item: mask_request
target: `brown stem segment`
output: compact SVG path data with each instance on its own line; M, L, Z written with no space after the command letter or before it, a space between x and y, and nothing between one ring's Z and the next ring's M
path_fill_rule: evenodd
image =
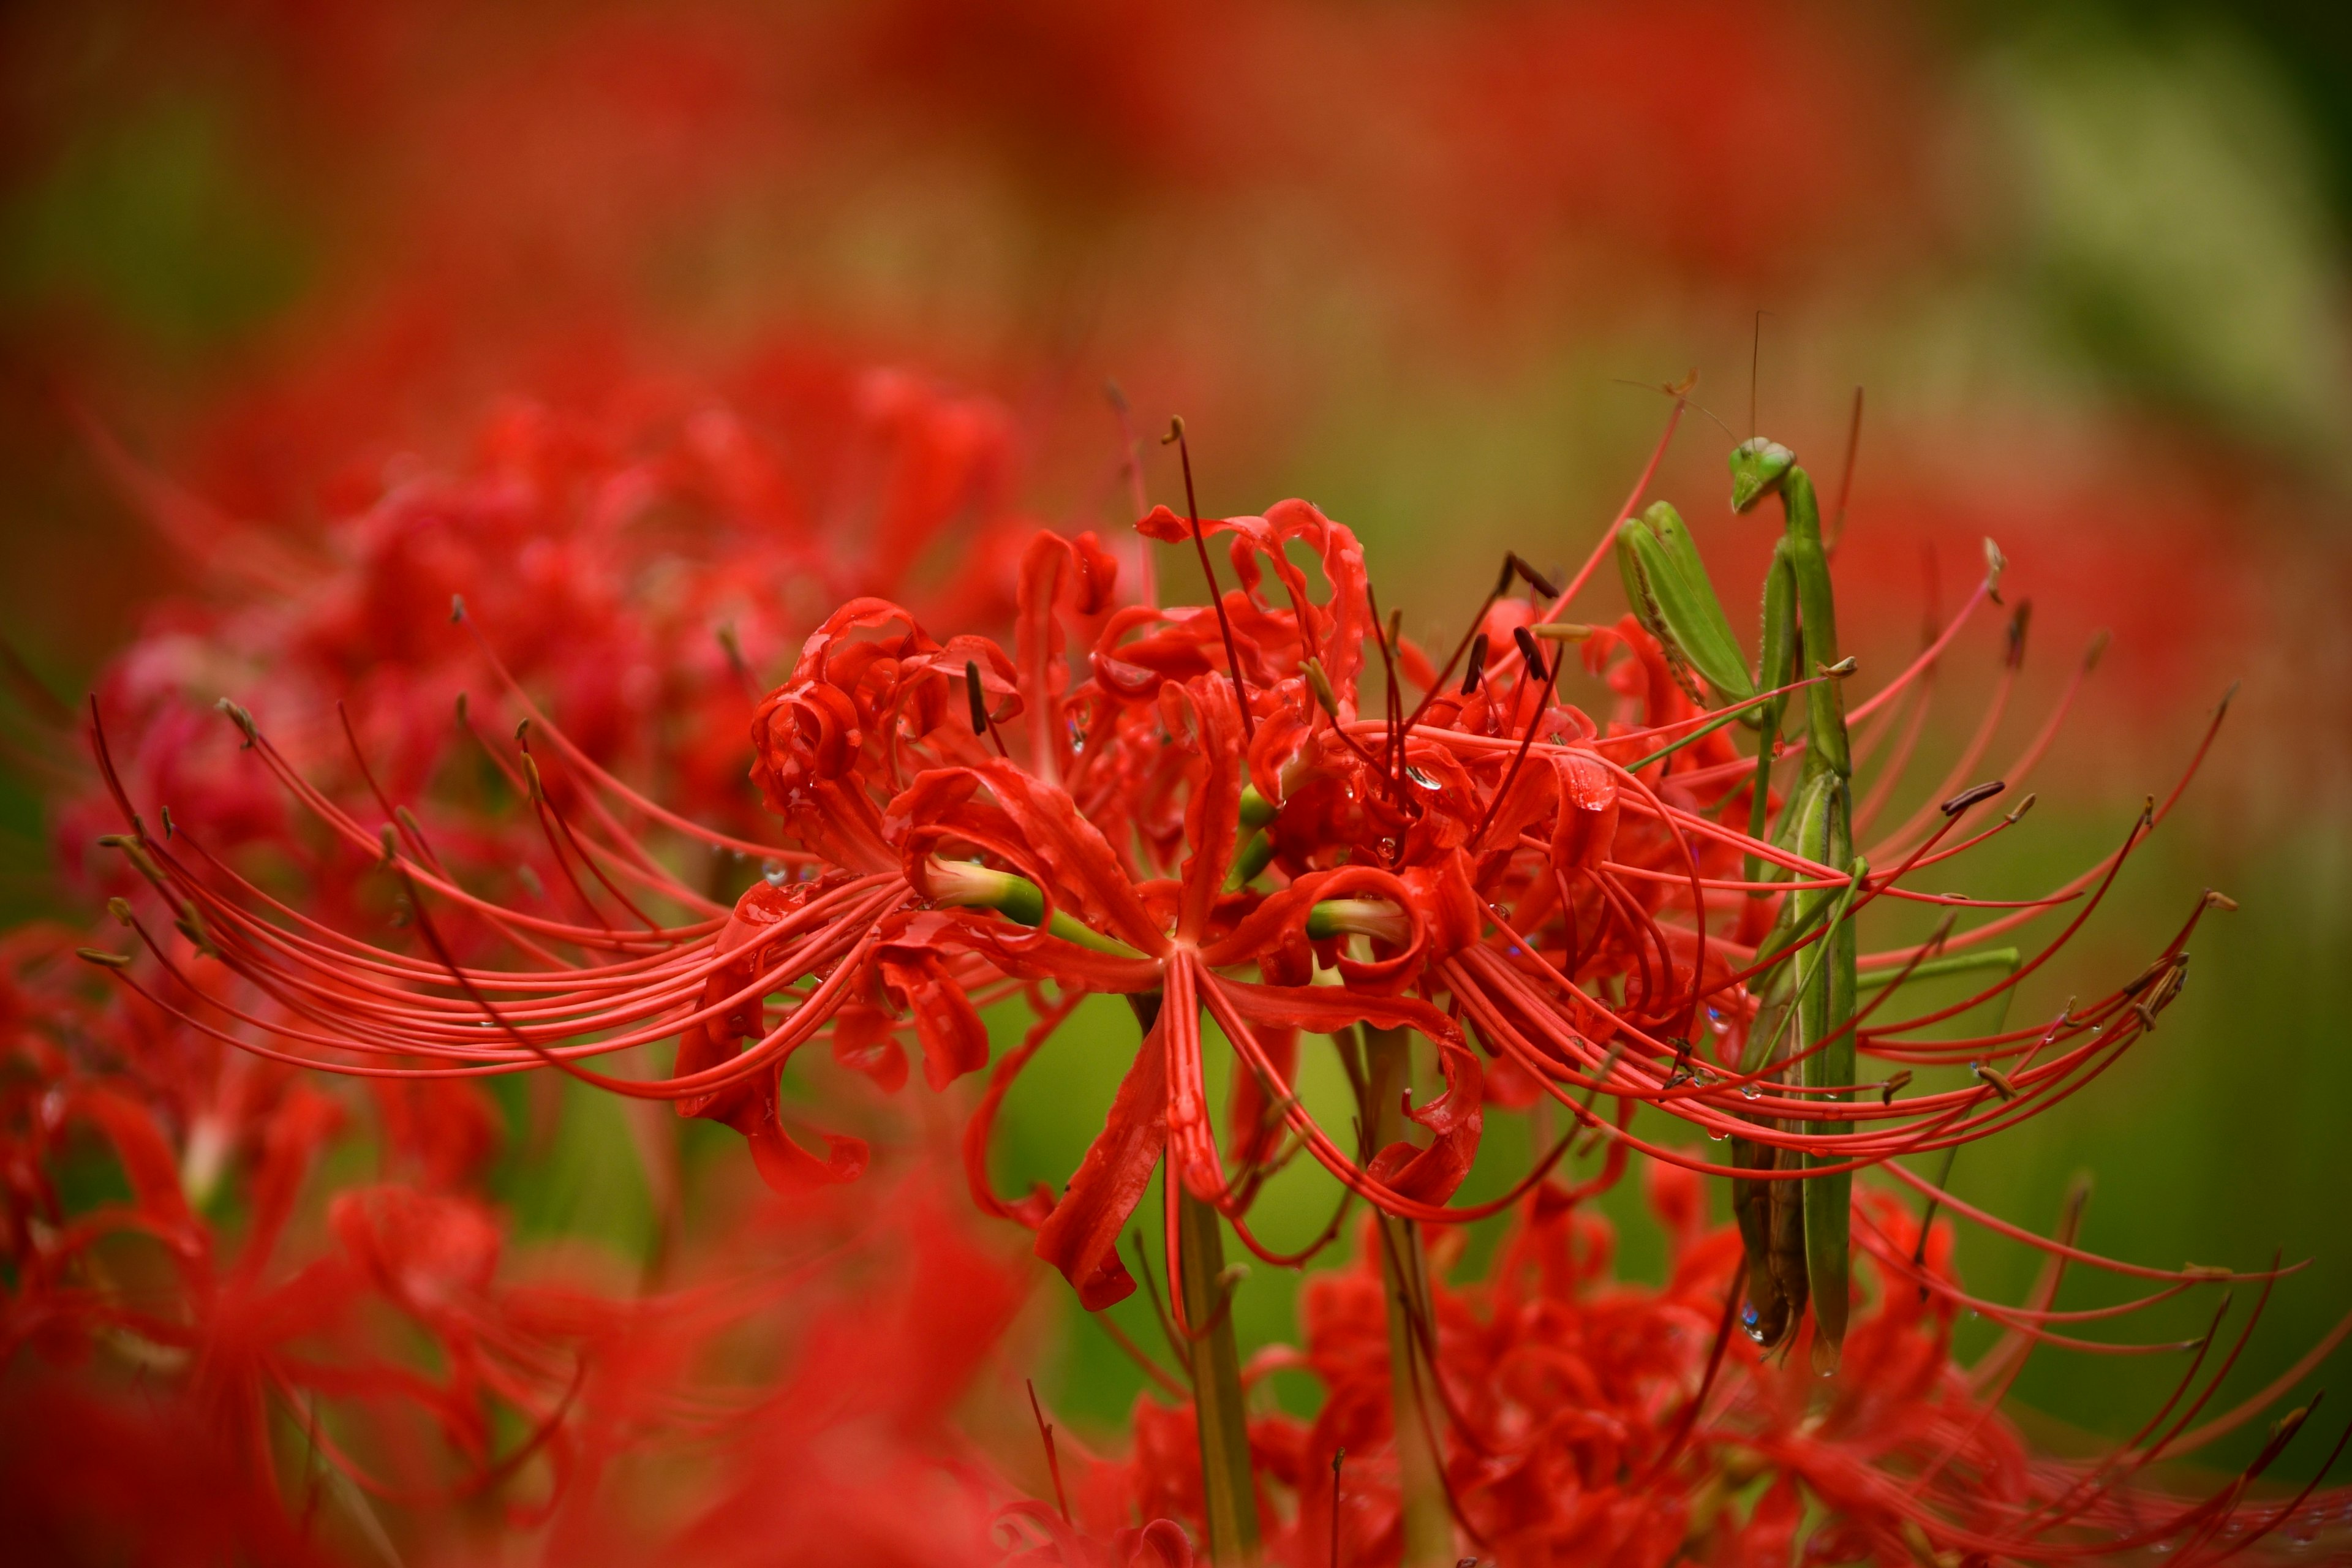
M1436 1371L1419 1349L1413 1319L1420 1317L1434 1342L1425 1258L1415 1223L1383 1214L1377 1215L1391 1362L1392 1417L1400 1484L1403 1547L1400 1568L1442 1568L1454 1561L1452 1521L1434 1441L1433 1390L1428 1386ZM1403 1112L1403 1096L1410 1084L1410 1037L1407 1031L1363 1028L1365 1060L1363 1112L1375 1151L1405 1138L1409 1126Z
M1220 1568L1252 1568L1260 1562L1260 1531L1238 1358L1225 1280L1222 1226L1216 1208L1182 1190L1177 1173L1163 1162L1160 1179L1178 1184L1178 1279L1175 1283L1182 1297L1199 1439L1209 1560ZM1128 996L1148 1041L1162 998L1156 993Z

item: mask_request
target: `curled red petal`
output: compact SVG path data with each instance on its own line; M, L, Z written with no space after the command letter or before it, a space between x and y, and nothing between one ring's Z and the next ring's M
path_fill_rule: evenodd
M938 954L928 951L886 949L878 963L883 984L895 1002L913 1017L923 1055L926 1083L934 1090L942 1089L956 1078L986 1067L989 1058L988 1031L965 991L954 983Z
M1039 1229L1034 1253L1064 1272L1087 1310L1099 1310L1132 1294L1135 1284L1117 1255L1120 1232L1149 1184L1167 1142L1168 1059L1156 1028L1142 1043L1116 1096L1109 1115L1061 1198Z
M746 1131L756 1168L767 1185L780 1194L793 1195L822 1186L845 1184L861 1177L870 1163L870 1148L865 1141L852 1136L824 1132L819 1133L827 1149L822 1160L793 1141L778 1121L772 1097L765 1102L764 1114Z

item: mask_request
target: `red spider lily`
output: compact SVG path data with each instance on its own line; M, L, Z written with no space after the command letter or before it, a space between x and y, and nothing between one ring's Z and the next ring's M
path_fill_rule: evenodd
M1426 693L1408 714L1397 676L1416 656L1380 637L1391 679L1386 719L1357 718L1354 671L1309 671L1322 715L1300 703L1288 728L1268 723L1252 757L1272 807L1264 858L1304 886L1320 867L1391 867L1429 944L1358 914L1386 956L1380 984L1414 986L1461 1020L1503 1063L1496 1092L1513 1102L1548 1091L1597 1137L1712 1174L1744 1169L1632 1131L1633 1109L1645 1103L1724 1139L1771 1117L1757 1142L1803 1154L1775 1180L1845 1173L1920 1149L1949 1148L2016 1123L2082 1088L2147 1031L2185 978L2188 937L2219 894L2200 899L2178 934L2137 977L2048 1024L1929 1043L1916 1032L2007 995L2080 931L2132 852L2179 800L2186 775L2159 806L2153 797L2115 854L2042 898L1990 901L1915 889L1910 879L2015 825L2025 806L1948 848L1944 842L2005 784L1958 788L1979 763L2006 704L2022 647L2025 608L2012 619L2003 676L1986 720L1929 804L1868 849L1866 869L1820 864L1788 850L1779 793L1756 803L1756 765L1732 750L1726 730L1737 710L1706 710L1678 658L1629 618L1615 630L1559 626L1557 619L1597 568L1605 542L1563 592L1511 563L1445 670L1417 678ZM1964 1085L1897 1098L1911 1065L1880 1082L1793 1090L1738 1064L1759 1003L1748 983L1772 963L1759 948L1783 887L1844 890L1853 916L1889 900L1991 913L1970 931L1862 954L1861 970L1881 994L1850 1025L1797 1052L1810 1058L1849 1032L1864 1052L1897 1064L1969 1066ZM1866 830L1899 784L1916 731L1888 723L1999 583L1994 571L1913 665L1852 710L1863 728L1860 756L1880 769L1854 819ZM1874 1019L1915 971L1961 970L1978 962L1967 952L2049 910L2069 914L2056 935L1969 1000L1893 1022ZM1553 694L1565 658L1543 647L1563 632L1622 699L1620 714L1605 730ZM2038 761L2074 693L2073 686L2009 770L2018 779ZM1501 596L1524 574L1541 597L1525 605ZM1718 821L1746 805L1763 831L1740 832ZM1613 1121L1592 1110L1600 1094L1618 1097ZM1471 668L1458 691L1448 682L1466 650ZM1703 1016L1716 1038L1711 1049L1693 1044ZM1760 1317L1750 1330L1769 1341L1781 1330ZM1798 684L1843 679L1850 665ZM1639 506L1647 474L1619 516Z
M1928 1227L1883 1193L1864 1198L1880 1258L1872 1309L1854 1321L1844 1375L1832 1384L1769 1358L1729 1331L1743 1248L1735 1227L1708 1225L1703 1192L1691 1173L1663 1163L1651 1165L1650 1200L1671 1245L1667 1282L1654 1289L1615 1279L1612 1226L1551 1182L1531 1194L1484 1280L1457 1289L1438 1281L1417 1307L1433 1348L1421 1404L1444 1453L1444 1483L1465 1552L1507 1563L1779 1564L1822 1561L2067 1563L2174 1548L2200 1562L2251 1550L2292 1521L2304 1534L2346 1501L2343 1492L2252 1500L2242 1480L2200 1500L2149 1483L2147 1464L2206 1444L2267 1406L2278 1387L2189 1429L2218 1384L2201 1357L2137 1439L2098 1461L2062 1461L2035 1455L1996 1408L2032 1340L2062 1324L2116 1317L2137 1305L2056 1312L2056 1269L2007 1319L2011 1334L1969 1367L1954 1359L1949 1340L1964 1296L1950 1272L1948 1224ZM1312 1278L1301 1300L1303 1345L1262 1352L1249 1375L1286 1368L1312 1373L1326 1393L1314 1420L1264 1416L1251 1429L1261 1476L1291 1504L1269 1554L1299 1566L1397 1562L1401 1502L1393 1454L1386 1274L1369 1227L1360 1264ZM1088 1462L1075 1492L1090 1519L1130 1510L1198 1520L1199 1492L1185 1412L1139 1403L1129 1458Z
M295 1264L281 1256L299 1190L345 1120L341 1107L301 1080L282 1081L252 1110L251 1151L233 1188L247 1210L234 1247L196 1205L224 1182L222 1136L199 1119L174 1139L138 1069L153 1050L124 1037L141 1022L79 1003L55 974L71 962L61 947L12 955L23 1013L0 1121L6 1144L10 1287L0 1319L0 1361L14 1362L30 1347L50 1361L76 1363L102 1352L169 1390L246 1487L265 1488L278 1472L270 1434L281 1418L298 1422L309 1444L369 1489L394 1492L448 1485L432 1474L431 1448L478 1478L513 1468L544 1443L578 1368L561 1341L491 1286L503 1238L497 1220L478 1203L457 1194L394 1185L347 1189L330 1206L336 1251ZM320 1404L369 1413L370 1445L405 1476L379 1481L344 1455L320 1418ZM394 1310L436 1349L442 1370L432 1375L389 1353L361 1324L372 1304ZM89 1205L64 1185L74 1161L99 1148L128 1193L124 1201ZM490 1455L492 1413L503 1407L536 1436L502 1460ZM112 1045L119 1065L109 1073L77 1064Z
M100 680L100 700L129 737L119 762L142 788L205 820L216 853L250 842L316 855L332 848L290 838L279 797L234 763L215 732L195 734L193 710L232 689L310 771L332 773L338 797L372 813L383 798L437 797L443 848L463 859L521 858L549 888L562 887L563 857L529 816L501 829L480 797L478 743L450 714L462 693L474 697L473 722L497 732L515 721L478 650L444 624L454 595L495 632L506 665L564 715L567 736L601 763L655 780L674 806L740 834L756 827L735 739L765 666L838 597L896 587L930 556L950 521L976 522L979 540L940 602L953 614L994 625L1003 614L990 595L1010 582L985 542L1009 521L1010 420L990 399L950 395L900 372L811 375L803 395L743 406L659 384L611 387L600 406L510 405L489 419L463 469L391 475L313 540L227 519L113 455L149 514L214 580L204 599L171 608ZM103 796L61 816L68 865L80 860ZM323 893L349 879L331 858L313 879Z
M991 399L950 395L908 374L799 362L778 351L728 384L733 400L686 384L619 377L554 407L511 402L487 423L471 462L446 473L387 466L372 484L338 487L338 520L317 539L270 521L242 524L140 468L100 434L99 444L160 530L204 568L204 594L155 613L151 629L100 678L100 704L117 724L118 763L138 788L206 823L206 846L321 918L345 924L384 915L357 874L376 855L287 814L282 793L238 757L236 734L197 709L226 687L250 701L344 811L382 825L429 862L520 905L598 926L632 921L629 888L586 855L565 814L604 808L581 794L570 766L488 741L513 721L499 675L512 667L562 707L572 741L603 764L652 779L673 804L738 831L712 847L690 908L719 913L700 889L740 887L745 856L763 857L736 740L758 689L750 664L770 660L828 595L887 585L931 565L951 520L977 525L937 604L994 625L1011 603L1010 420ZM136 888L130 868L89 847L111 801L69 778L58 824L61 860L110 889ZM452 1136L482 1123L471 1089L454 1082L421 1089L382 1080L387 1115L424 1096L467 1114L409 1120ZM463 592L497 623L505 666L445 624L452 595ZM516 943L512 924L488 919L450 932L469 955ZM769 592L779 582L806 584L807 603ZM655 1140L649 1178L670 1186Z
M1109 606L1110 559L1091 542L1040 537L1024 560L1017 654L974 637L938 645L895 605L855 600L812 636L794 678L760 710L755 775L793 834L830 868L813 879L755 886L723 926L595 930L497 910L394 845L404 876L530 940L569 942L614 955L602 966L531 974L442 968L449 954L421 905L416 919L436 959L370 958L351 976L331 972L359 950L310 921L292 940L220 889L239 884L210 853L146 840L137 855L202 922L213 948L311 1028L277 1030L294 1042L447 1064L357 1068L383 1075L519 1070L546 1063L746 1131L765 1173L780 1184L845 1179L863 1168L863 1146L836 1137L821 1161L783 1134L774 1102L773 1068L829 1026L837 1053L894 1077L876 1034L899 1008L914 1012L934 1086L986 1062L985 1037L967 997L1052 976L1069 987L1167 994L1166 1027L1142 1053L1110 1125L1039 1239L1093 1305L1132 1289L1112 1244L1163 1139L1178 1151L1189 1188L1231 1205L1202 1102L1198 1006L1216 1016L1257 1074L1282 1075L1253 1028L1418 1026L1440 1043L1450 1092L1416 1114L1438 1137L1431 1151L1403 1147L1367 1173L1317 1130L1307 1133L1316 1156L1381 1201L1431 1215L1466 1170L1477 1131L1475 1066L1450 1023L1421 1003L1341 988L1246 984L1215 971L1303 949L1301 931L1318 897L1389 882L1377 868L1337 869L1270 900L1225 894L1242 790L1239 710L1224 676L1168 677L1145 660L1205 669L1198 647L1217 618L1199 612L1153 638L1116 643L1133 617L1111 616L1101 636L1124 689L1097 678L1071 688L1058 651L1066 618L1099 619ZM1274 649L1283 626L1311 657L1330 630L1278 552L1289 538L1312 537L1344 577L1353 540L1306 507L1262 524L1260 541L1298 595L1295 624L1261 606L1237 628L1254 648ZM1186 855L1180 880L1139 880L1096 823L1117 812L1174 815ZM564 833L600 869L689 907L710 907L630 846L600 844L585 826ZM1037 930L951 906L988 903L1011 879L940 858L979 850L1027 875L1041 901ZM680 1058L667 1081L631 1084L572 1062L679 1034ZM1002 749L997 716L984 712L991 688L1009 697L1028 765L988 754L966 717L974 700ZM347 841L362 830L303 782L257 728L247 730L260 757ZM802 976L817 976L775 1027L758 1017L757 999ZM1137 740L1166 718L1187 736L1146 769ZM548 731L566 763L609 790L614 782L563 735ZM466 999L404 1001L409 985L454 983ZM681 819L632 795L627 803L675 824ZM887 642L851 634L900 626Z
M327 1197L320 1247L297 1204L348 1118L304 1079L261 1063L277 1098L255 1102L252 1149L212 1157L144 1076L163 1021L81 995L64 939L27 932L11 940L0 1005L12 1045L0 1102L8 1289L0 1295L0 1363L12 1373L1 1427L47 1443L7 1442L0 1515L20 1542L56 1542L59 1556L218 1550L265 1562L344 1561L394 1527L407 1550L463 1556L464 1500L503 1493L508 1528L543 1529L566 1561L775 1552L777 1539L805 1542L813 1562L856 1542L863 1561L995 1563L1003 1553L991 1532L1012 1487L970 1453L947 1419L1011 1324L1024 1288L1004 1258L956 1233L921 1173L887 1203L849 1211L802 1205L733 1226L711 1257L685 1257L677 1285L635 1301L554 1282L509 1282L502 1220L473 1197L401 1184L346 1186ZM741 1468L668 1498L658 1522L614 1510L610 1493L638 1468L723 1437ZM128 1188L123 1202L89 1200L94 1159ZM145 1501L113 1519L111 1488ZM231 1201L243 1206L241 1226L211 1216ZM777 1492L780 1470L809 1482Z
M934 1088L986 1062L976 1004L1051 978L1068 989L1161 994L1168 1002L1104 1132L1059 1205L985 1205L1025 1219L1091 1306L1131 1289L1113 1243L1164 1142L1186 1189L1238 1218L1254 1182L1225 1178L1201 1092L1199 1008L1215 1016L1247 1067L1241 1149L1261 1152L1267 1110L1345 1184L1401 1216L1438 1220L1476 1144L1478 1078L1455 1016L1514 1069L1615 1142L1718 1174L1739 1173L1628 1130L1634 1104L1828 1161L1831 1173L1987 1135L2071 1094L2142 1034L2178 987L2189 923L2143 976L2049 1026L1929 1046L1906 1036L2011 988L2075 931L2160 812L2152 807L2116 855L2049 896L2001 904L1916 891L1906 880L2017 820L1939 847L1988 792L1956 796L1931 831L1906 823L1852 889L1855 913L1884 899L2010 910L1937 945L1960 951L2068 902L2080 907L2053 943L1967 1005L1854 1030L1864 1048L1891 1059L1973 1062L1976 1082L1881 1105L1815 1099L1735 1068L1762 922L1781 892L1845 886L1848 874L1718 823L1708 813L1753 789L1717 714L1698 709L1665 652L1637 626L1575 632L1629 707L1606 731L1553 695L1561 662L1541 644L1600 556L1540 612L1494 595L1479 617L1484 646L1512 642L1458 690L1379 626L1353 535L1302 502L1192 530L1163 508L1139 525L1161 540L1228 534L1240 586L1206 609L1112 608L1113 562L1096 542L1039 535L1022 558L1015 649L968 634L940 642L890 601L853 599L812 633L792 678L754 715L755 778L812 875L752 888L727 920L662 927L625 895L623 882L690 910L719 911L637 847L601 803L740 848L622 785L562 731L543 729L579 789L580 823L546 797L564 845L644 930L525 918L466 891L413 844L384 839L378 853L411 887L512 935L604 954L597 964L533 972L458 966L421 900L414 906L430 956L382 954L303 917L290 931L262 918L211 855L140 840L170 901L303 1026L256 1018L301 1047L361 1053L341 1071L470 1075L554 1064L601 1085L738 1127L777 1184L845 1180L864 1167L863 1145L834 1137L820 1159L783 1132L772 1074L799 1047L829 1031L837 1054L890 1083L904 1071L889 1036L911 1014ZM1325 1135L1290 1092L1292 1031L1359 1022L1418 1030L1437 1044L1449 1092L1413 1114L1435 1140L1360 1162ZM239 716L261 758L353 848L378 847ZM668 1080L621 1079L578 1063L684 1033ZM1228 885L1245 808L1264 823L1264 853L1288 883L1270 893ZM1995 588L1990 577L1919 661L1852 712L1863 723L1903 697ZM1357 715L1365 636L1391 673L1386 720ZM1912 946L1864 956L1899 983L1927 954ZM1329 594L1318 602L1284 552L1300 546L1319 562ZM1711 1063L1688 1043L1703 1010L1726 1026ZM1304 985L1311 946L1322 942L1343 984ZM1090 675L1074 679L1066 648L1091 628ZM1423 673L1428 694L1406 714L1398 668ZM759 999L781 992L795 1004L772 1023ZM1355 952L1328 947L1349 929L1373 944ZM1269 569L1289 602L1278 608L1261 594ZM1591 1109L1599 1093L1618 1098L1613 1121ZM1790 879L1748 880L1743 861Z
M2000 786L1966 790L1920 812L1851 869L1813 861L1780 844L1770 771L1738 756L1676 652L1634 623L1568 631L1622 700L1606 728L1559 700L1558 617L1598 564L1536 605L1489 596L1461 688L1380 624L1353 536L1302 502L1205 525L1157 510L1139 527L1171 542L1227 535L1239 586L1197 610L1116 605L1113 560L1095 539L1038 534L1022 553L1013 649L970 632L939 640L902 605L861 596L827 617L752 720L753 779L795 847L730 910L683 881L638 838L648 827L757 852L628 787L505 681L541 743L520 771L587 923L524 914L468 889L410 823L373 837L237 710L231 714L259 762L338 839L397 878L416 944L408 953L367 944L268 895L188 831L152 836L98 737L100 764L131 831L119 844L199 953L253 983L264 1002L204 1000L270 1046L189 1012L190 958L139 929L165 982L100 961L169 1015L274 1059L383 1079L457 1079L547 1067L743 1131L763 1176L785 1190L844 1182L865 1170L865 1145L831 1133L820 1156L786 1131L776 1074L813 1039L891 1088L907 1073L897 1035L911 1028L934 1089L988 1063L980 1005L1024 994L1047 1029L1083 991L1143 997L1149 1030L1097 1142L1064 1190L1007 1203L974 1181L982 1207L1035 1227L1037 1248L1096 1309L1132 1289L1115 1243L1156 1166L1168 1162L1168 1255L1183 1270L1180 1194L1223 1212L1254 1249L1245 1212L1284 1136L1391 1216L1449 1222L1500 1208L1541 1179L1565 1142L1509 1196L1474 1209L1447 1204L1476 1152L1484 1080L1462 1026L1612 1147L1600 1185L1638 1148L1686 1170L1783 1182L1880 1165L1926 1189L1892 1157L1983 1137L2076 1090L2150 1028L2182 982L2189 924L2140 976L2047 1026L1938 1042L1917 1032L2010 989L2077 931L2161 811L2153 799L2116 853L2047 897L1986 904L1908 885L2019 817L1944 844ZM2058 938L1969 1002L1892 1024L1850 1025L1864 1048L1891 1059L1972 1067L1966 1087L1858 1104L1738 1068L1767 912L1791 889L1842 893L1853 914L1886 899L2003 910L1961 936L1864 955L1896 988L1935 957L2073 904ZM1937 1384L1916 1387L1919 1425L1855 1442L1950 1447L1930 1468L1982 1487L1993 1513L1885 1499L1878 1476L1852 1453L1780 1450L1819 1423L1765 1409L1752 1443L1841 1509L1871 1550L1921 1531L1957 1549L2063 1555L2110 1522L2100 1481L2056 1504L2013 1485L2014 1457L1978 1445L1990 1406L1950 1407ZM1447 1092L1411 1112L1431 1139L1346 1152L1297 1100L1297 1033L1356 1027L1416 1031L1434 1044ZM1898 679L1853 707L1860 755L1899 772L1906 742L1891 718L1997 584L1994 576ZM1635 1104L1822 1163L1759 1169L1711 1161L1631 1129ZM1633 1561L1658 1560L1698 1524L1629 1495L1575 1524ZM1556 1530L1520 1520L1499 1478L1446 1470L1456 1512L1473 1532ZM1236 1049L1244 1084L1222 1153L1204 1095L1203 1008ZM1483 1456L1495 1447L1454 1387L1435 1316L1414 1331L1454 1432ZM1897 1355L1885 1301L1854 1336L1859 1363L1893 1387L1927 1361ZM999 1068L967 1145L968 1168L983 1176L990 1115L1043 1033ZM670 1076L644 1079L586 1063L677 1037ZM2184 1286L2214 1271L2147 1269L2089 1257L2065 1240L2037 1243L2057 1257ZM444 928L543 960L536 969L469 963ZM2025 1342L2065 1342L2042 1305L1995 1311ZM1389 676L1385 717L1360 712L1367 637ZM1695 1426L1647 1457L1652 1468L1727 1439ZM2176 1510L2200 1545L2236 1504ZM1197 1339L1213 1307L1177 1298L1177 1327ZM1744 802L1767 832L1723 826L1716 813ZM1154 1445L1210 1436L1152 1416ZM1708 1055L1688 1042L1705 1014L1725 1026ZM1778 1502L1744 1528L1769 1537L1789 1520ZM1882 784L1855 816L1867 824L1891 797ZM1320 565L1320 599L1290 552ZM1900 1231L1865 1205L1865 1234ZM1494 1489L1491 1521L1461 1494ZM1780 689L1845 679L1844 664ZM1402 676L1426 692L1408 711Z

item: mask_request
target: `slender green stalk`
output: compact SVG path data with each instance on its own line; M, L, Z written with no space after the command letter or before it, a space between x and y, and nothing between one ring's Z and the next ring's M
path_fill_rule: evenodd
M1425 1257L1415 1223L1382 1214L1378 1217L1391 1363L1392 1415L1401 1493L1403 1543L1401 1568L1441 1567L1454 1561L1453 1524L1433 1440L1437 1415L1433 1409L1434 1368L1423 1352L1415 1330L1416 1318L1433 1332L1427 1310L1429 1297ZM1406 1031L1364 1028L1364 1112L1375 1149L1404 1138L1407 1126L1402 1098L1410 1081L1410 1037Z
M1224 1568L1259 1562L1259 1519L1255 1493L1237 1353L1223 1268L1222 1227L1216 1208L1184 1193L1179 1193L1180 1285L1185 1307L1201 1454L1210 1561ZM1163 1180L1175 1179L1163 1166Z
M1178 1259L1176 1286L1183 1303L1201 1458L1209 1560L1220 1568L1252 1568L1260 1562L1260 1523L1254 1484L1239 1362L1229 1303L1231 1283L1224 1279L1223 1228L1216 1208L1182 1190L1176 1172L1162 1161L1161 1181L1177 1184ZM1148 1037L1158 1016L1161 997L1156 993L1128 997Z

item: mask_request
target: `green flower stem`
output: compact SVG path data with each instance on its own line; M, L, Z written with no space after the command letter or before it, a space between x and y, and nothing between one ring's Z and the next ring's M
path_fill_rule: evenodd
M1177 1174L1163 1160L1161 1180L1179 1184L1177 1280L1184 1309L1200 1447L1209 1560L1220 1568L1252 1568L1260 1562L1260 1524L1245 1420L1244 1399L1229 1300L1232 1286L1224 1278L1223 1227L1217 1209L1182 1191ZM1155 993L1128 997L1149 1040L1162 998Z
M1434 1367L1422 1352L1414 1327L1414 1317L1425 1318L1429 1296L1425 1258L1415 1223L1382 1214L1378 1219L1391 1363L1392 1417L1401 1495L1403 1543L1401 1568L1441 1568L1455 1560L1453 1525L1433 1438L1438 1415L1433 1406ZM1406 1031L1364 1027L1364 1111L1375 1150L1403 1139L1408 1130L1402 1100L1410 1081L1410 1037Z
M1237 1352L1223 1271L1222 1225L1214 1206L1180 1192L1178 1226L1181 1248L1180 1280L1192 1339L1190 1348L1200 1443L1210 1560L1220 1566L1251 1564L1259 1561L1259 1527Z

